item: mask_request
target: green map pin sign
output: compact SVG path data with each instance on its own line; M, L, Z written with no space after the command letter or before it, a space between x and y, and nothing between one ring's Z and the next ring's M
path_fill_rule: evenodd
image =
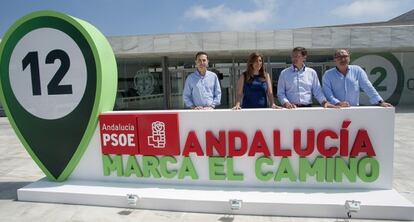
M0 44L0 99L11 124L20 140L30 155L50 180L62 181L67 179L78 163L87 147L96 129L100 112L112 110L115 102L117 87L117 69L115 57L111 47L106 38L92 25L84 21L62 13L51 11L37 11L29 14L16 21L4 36Z

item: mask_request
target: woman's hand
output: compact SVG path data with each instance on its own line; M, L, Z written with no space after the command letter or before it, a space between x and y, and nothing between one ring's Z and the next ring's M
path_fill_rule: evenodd
M271 107L271 108L276 109L281 109L284 107L278 106L274 103L273 103Z
M241 110L240 104L236 104L232 109L233 110Z

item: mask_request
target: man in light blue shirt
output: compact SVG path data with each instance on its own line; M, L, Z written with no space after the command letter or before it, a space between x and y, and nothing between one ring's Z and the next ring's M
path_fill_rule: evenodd
M185 82L183 93L183 99L186 107L193 109L214 109L218 105L220 105L221 97L221 90L218 78L216 74L212 72L207 70L208 64L208 57L207 53L203 52L198 52L195 57L196 67L196 71L188 76Z
M283 107L290 109L298 107L312 107L312 95L316 98L321 105L326 108L332 108L336 107L328 102L323 94L317 74L315 70L311 68L305 66L304 62L307 56L307 52L305 48L301 47L297 47L292 50L292 66L287 68L282 71L279 77L277 91L277 95L279 100Z
M326 71L323 77L323 90L328 100L332 103L342 107L358 106L359 104L360 87L368 96L371 104L377 104L384 107L392 107L392 105L384 101L372 85L367 76L366 72L360 67L356 65L349 65L350 61L350 54L348 50L344 49L338 49L335 53L335 59L336 67Z

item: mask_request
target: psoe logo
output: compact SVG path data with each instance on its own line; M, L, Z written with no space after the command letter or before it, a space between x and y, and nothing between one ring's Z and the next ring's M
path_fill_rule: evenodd
M146 155L150 156L155 155L180 155L178 117L178 113L158 114L154 113L148 114L124 114L104 113L99 116L100 125L101 145L103 154L118 154L141 155Z
M155 148L165 148L166 141L165 124L165 123L160 121L156 121L151 124L152 126L152 135L147 137L148 141L148 145L151 146Z

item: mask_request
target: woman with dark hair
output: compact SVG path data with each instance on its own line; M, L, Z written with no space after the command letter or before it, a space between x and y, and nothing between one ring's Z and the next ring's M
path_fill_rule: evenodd
M250 54L247 63L247 70L243 72L239 79L237 85L236 105L232 109L251 108L281 108L274 103L273 93L272 88L270 76L269 74L265 72L263 65L263 56L257 52ZM242 96L243 98L242 106L240 103Z

